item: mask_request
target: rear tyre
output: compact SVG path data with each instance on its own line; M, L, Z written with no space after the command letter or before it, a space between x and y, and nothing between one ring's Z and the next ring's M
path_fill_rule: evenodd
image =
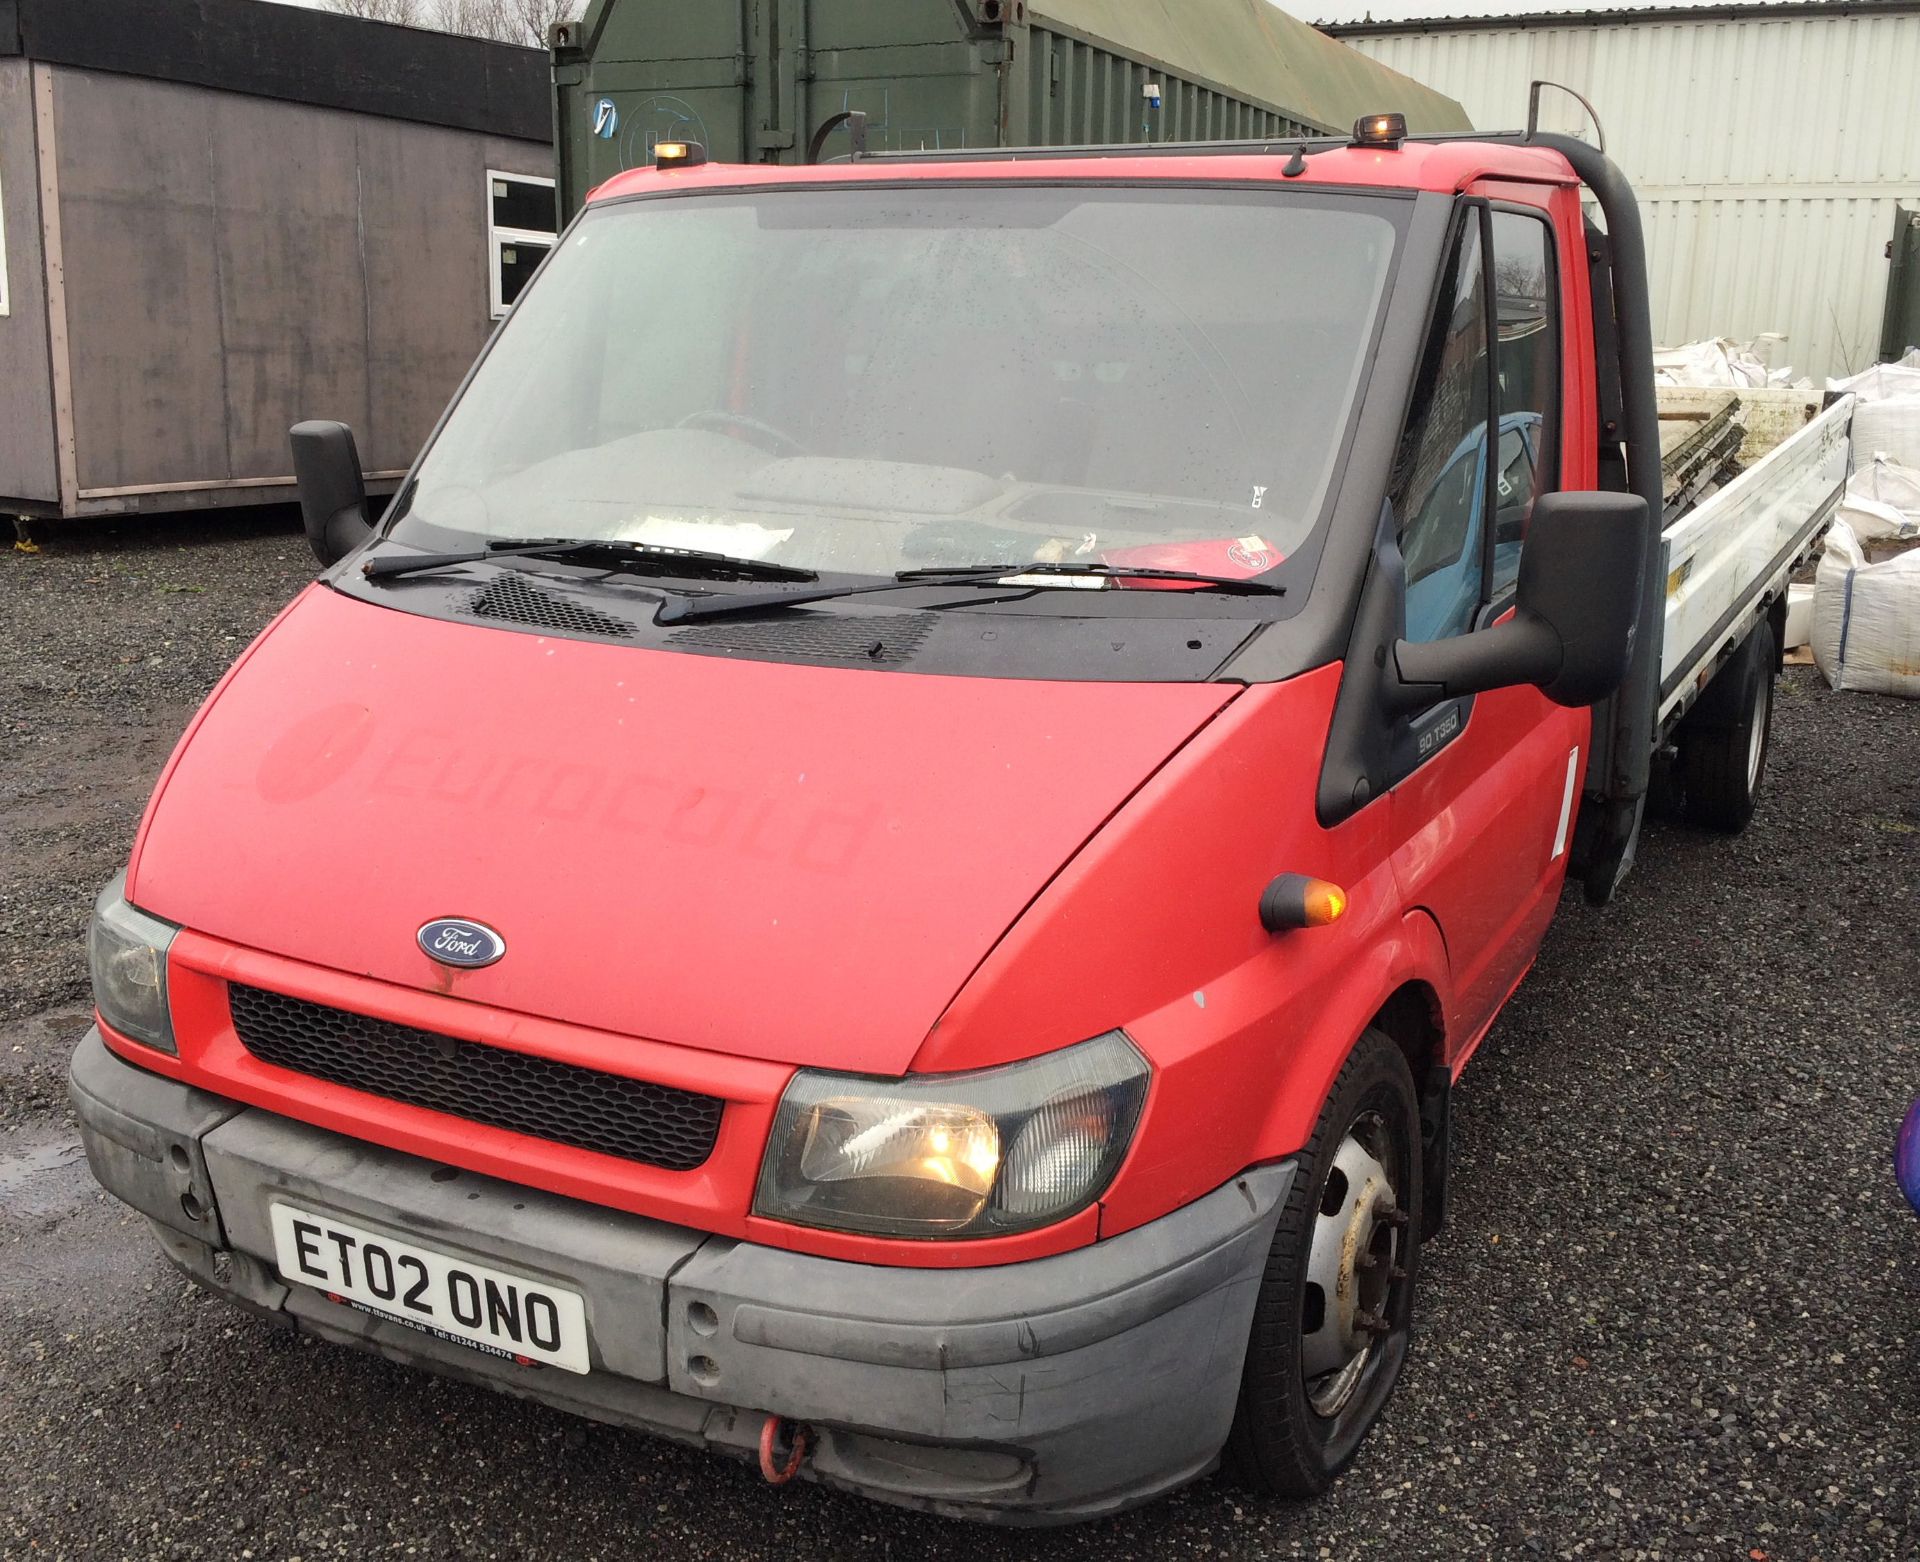
M1353 1455L1391 1396L1408 1349L1423 1203L1419 1105L1406 1060L1392 1037L1370 1029L1354 1047L1304 1152L1271 1246L1256 1305L1237 1410L1223 1459L1229 1477L1261 1494L1303 1499L1324 1491Z
M1685 816L1692 824L1729 833L1743 831L1753 814L1764 775L1769 744L1777 658L1772 624L1762 620L1714 680L1683 725L1680 748L1684 770Z

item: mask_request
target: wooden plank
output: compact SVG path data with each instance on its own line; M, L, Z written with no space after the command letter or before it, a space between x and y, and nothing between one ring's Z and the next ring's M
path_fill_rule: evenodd
M59 470L54 427L38 166L31 68L23 59L0 59L0 225L0 266L6 267L9 310L0 320L0 497L43 504L59 501Z
M491 331L487 244L490 165L506 172L551 173L538 149L455 133L365 119L359 129L366 246L368 419L359 451L364 465L401 469L410 465Z
M362 248L400 244L400 235L363 232L359 158L360 117L341 112L225 93L197 94L207 100L224 375L226 476L236 479L278 476L289 469L288 429L303 418L328 417L365 429L370 411L367 383L368 296L362 263ZM431 177L408 167L403 146L394 157L418 193L430 190ZM415 291L422 301L438 283L428 262L423 266Z
M196 89L38 65L45 120L57 134L58 194L43 201L58 220L47 236L62 246L72 411L63 490L69 502L78 489L227 479L226 404L212 176L210 94ZM61 395L61 353L55 348L56 398Z
M49 370L59 499L63 510L71 506L78 486L73 385L58 158L51 74L45 66L32 66L34 99L36 160L38 173Z

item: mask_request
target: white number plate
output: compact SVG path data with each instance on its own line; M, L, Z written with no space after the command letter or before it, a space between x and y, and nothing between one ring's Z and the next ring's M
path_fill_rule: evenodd
M494 1356L549 1365L582 1375L590 1370L584 1304L579 1293L460 1259L285 1204L273 1203L271 1211L278 1269L284 1279L320 1290L361 1309Z

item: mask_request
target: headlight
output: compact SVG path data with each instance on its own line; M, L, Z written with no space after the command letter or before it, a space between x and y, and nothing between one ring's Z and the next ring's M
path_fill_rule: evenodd
M1047 1225L1083 1208L1108 1186L1131 1137L1146 1089L1148 1066L1124 1034L1118 1031L1052 1054L991 1070L887 1080L811 1071L798 1072L782 1097L754 1201L757 1214L798 1223L894 1237L978 1239Z
M176 1053L167 998L166 954L177 929L136 909L124 899L124 872L108 884L97 897L89 935L89 959L95 1003L103 1020L114 1030L168 1053Z

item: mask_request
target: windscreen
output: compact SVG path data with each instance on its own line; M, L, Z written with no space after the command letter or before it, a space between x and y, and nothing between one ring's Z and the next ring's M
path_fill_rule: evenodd
M1404 202L1258 190L1018 187L972 183L732 193L632 200L591 210L570 232L514 311L417 471L397 534L440 546L452 535L623 539L864 575L948 564L1086 561L1252 575L1270 571L1307 539L1325 507L1387 284Z

